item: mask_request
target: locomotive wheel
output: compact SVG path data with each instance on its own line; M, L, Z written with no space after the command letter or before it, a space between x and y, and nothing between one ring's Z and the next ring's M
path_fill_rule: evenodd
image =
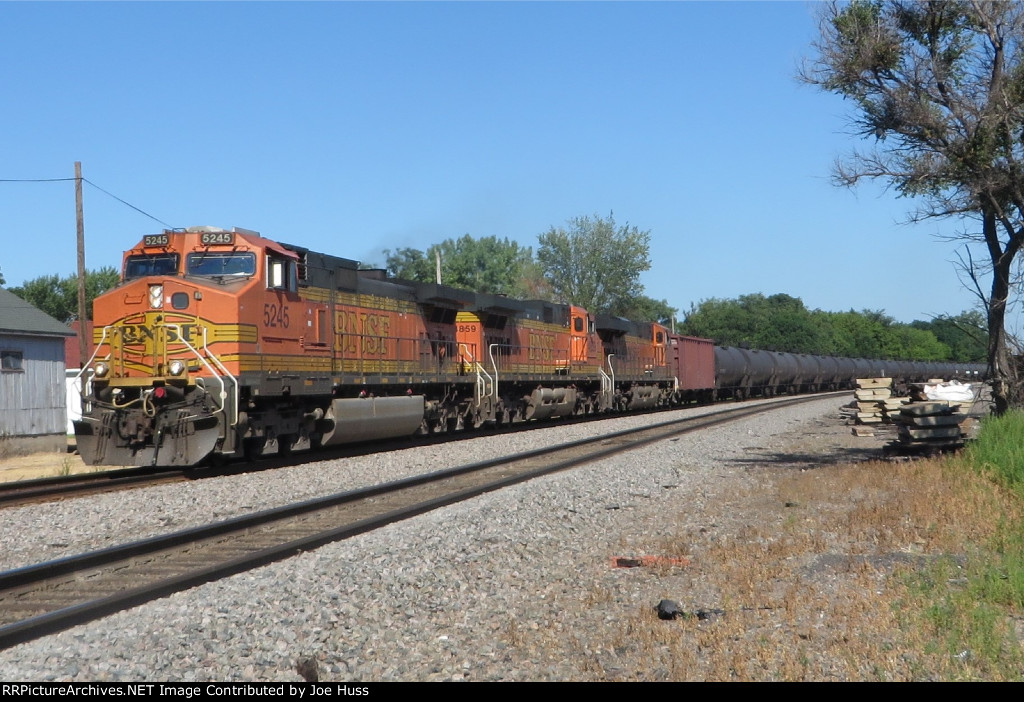
M483 428L483 427L489 423L484 419L482 415L474 413L473 415L466 417L466 421L463 422L470 431L477 431Z
M287 456L291 454L292 450L292 445L295 440L295 436L291 434L283 434L277 436L278 448L278 456Z
M255 461L261 457L265 444L265 437L250 437L242 439L242 448L243 456L246 461Z

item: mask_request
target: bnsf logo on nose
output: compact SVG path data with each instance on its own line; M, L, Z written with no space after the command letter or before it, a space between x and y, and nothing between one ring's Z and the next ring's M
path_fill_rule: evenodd
M122 325L121 330L124 344L141 344L154 340L154 329L147 325ZM200 324L184 324L179 326L181 334L179 338L178 328L166 328L166 342L176 342L182 340L192 343Z

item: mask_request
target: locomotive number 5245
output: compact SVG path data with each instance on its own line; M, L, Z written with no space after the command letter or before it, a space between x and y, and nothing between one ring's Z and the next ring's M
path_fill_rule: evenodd
M265 327L276 327L287 328L289 325L289 320L288 307L284 305L279 306L273 303L267 303L264 305L263 322Z

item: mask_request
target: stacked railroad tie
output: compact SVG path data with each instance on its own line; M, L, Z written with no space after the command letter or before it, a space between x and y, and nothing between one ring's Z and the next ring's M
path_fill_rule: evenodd
M972 421L969 416L975 397L974 388L969 384L962 384L957 381L944 382L939 380L910 384L910 397L892 397L892 378L867 378L857 380L856 401L845 408L848 417L855 411L854 434L858 436L874 436L873 424L892 423L897 426L898 438L888 446L901 449L924 450L942 450L961 447L970 429L969 425Z
M908 402L908 398L892 396L892 378L866 378L857 380L857 389L855 393L857 408L856 420L858 424L875 424L892 421L893 416L897 414L902 406Z
M980 392L980 387L955 380L944 382L940 379L910 386L911 397L916 401L906 407L900 418L899 443L904 448L933 448L938 449L959 448L970 434L977 420L972 417L974 405Z
M968 418L966 414L960 412L961 404L948 401L929 401L906 404L901 410L898 416L898 442L901 447L921 449L944 449L961 447L964 442L964 434L960 425Z

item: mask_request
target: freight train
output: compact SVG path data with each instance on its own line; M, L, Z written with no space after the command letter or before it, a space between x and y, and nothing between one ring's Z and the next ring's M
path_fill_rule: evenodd
M424 433L436 433L514 422L668 406L698 400L848 388L857 377L890 375L906 382L979 373L980 367L809 356L717 346L709 340L677 335L661 324L597 315L572 304L519 300L449 287L387 278L383 270L360 270L358 262L272 241L250 230L197 227L148 235L124 254L121 284L94 300L94 354L84 370L92 378L75 429L79 451L87 464L191 466L216 457L258 455Z

